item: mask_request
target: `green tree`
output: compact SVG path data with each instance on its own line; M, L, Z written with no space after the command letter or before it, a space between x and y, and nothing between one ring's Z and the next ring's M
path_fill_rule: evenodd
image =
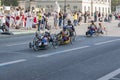
M116 6L119 5L120 5L120 0L111 0L111 5L112 11L115 11L116 10Z
M18 0L2 0L2 6L4 4L6 6L12 6L10 5L14 6L18 6Z

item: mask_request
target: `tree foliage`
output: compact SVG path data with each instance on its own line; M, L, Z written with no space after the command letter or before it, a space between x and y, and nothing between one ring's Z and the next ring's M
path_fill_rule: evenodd
M1 0L2 2L2 6L4 4L6 6L18 6L18 0Z
M120 0L111 0L111 5L112 11L115 11L116 10L116 6L119 5L120 5Z

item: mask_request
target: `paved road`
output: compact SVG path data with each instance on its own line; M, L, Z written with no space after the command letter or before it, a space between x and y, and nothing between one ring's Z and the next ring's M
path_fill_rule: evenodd
M120 37L118 36L109 35L99 36L89 38L82 36L81 35L77 36L77 40L71 45L71 44L60 46L56 49L52 48L52 47L47 50L42 50L35 52L32 50L28 48L28 44L32 39L34 35L26 35L24 36L4 38L6 39L0 39L0 80L118 80L116 79L120 77L120 43Z

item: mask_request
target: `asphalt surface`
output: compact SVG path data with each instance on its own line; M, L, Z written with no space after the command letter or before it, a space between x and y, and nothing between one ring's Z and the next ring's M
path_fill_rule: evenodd
M111 31L117 32L118 33L115 37L116 33L111 35L111 32L108 32L109 34L102 36L87 37L83 36L83 33L82 33L77 35L76 41L73 42L73 44L69 44L60 46L56 49L54 49L51 45L49 49L45 50L36 51L36 52L31 49L29 49L29 42L33 40L34 35L30 35L12 36L6 38L0 39L0 80L120 80L120 70L118 70L120 67L120 38L118 31L113 30L117 30L117 27L112 28L108 26L108 30ZM83 28L83 32L86 30L86 28ZM104 75L109 75L105 79L106 76ZM113 25L117 25L115 24L110 24ZM112 74L112 77L110 77L111 75ZM111 73L112 72L113 72L115 73Z

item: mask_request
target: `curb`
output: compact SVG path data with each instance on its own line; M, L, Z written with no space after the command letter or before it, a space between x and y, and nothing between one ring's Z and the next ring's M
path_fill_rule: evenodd
M21 33L23 34L17 33L18 34L14 33L12 34L14 35L10 35L0 34L0 39L4 39L14 37L24 36L28 35L32 35L36 32L32 32L30 33Z

